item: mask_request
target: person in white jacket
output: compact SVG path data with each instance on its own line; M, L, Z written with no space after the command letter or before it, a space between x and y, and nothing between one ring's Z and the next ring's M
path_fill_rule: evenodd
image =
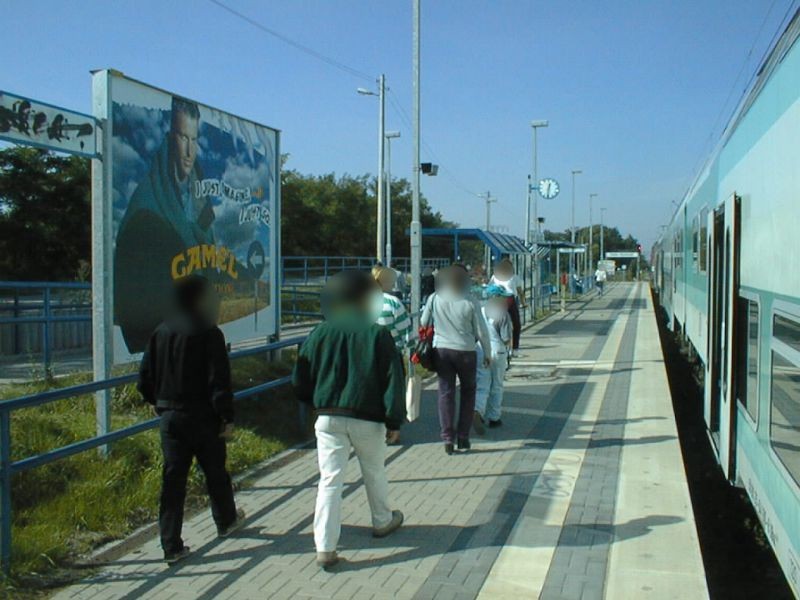
M478 347L478 361L476 398L473 425L476 433L483 436L487 423L490 428L502 426L501 415L505 373L507 369L507 360L513 337L512 325L508 309L507 299L509 292L499 285L489 285L485 292L487 300L482 310L489 330L491 345L491 362L489 366L485 366L482 359L482 351Z

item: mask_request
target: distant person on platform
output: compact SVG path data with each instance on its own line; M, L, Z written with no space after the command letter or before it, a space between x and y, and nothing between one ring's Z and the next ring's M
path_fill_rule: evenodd
M425 267L423 270L421 280L421 300L424 305L430 295L434 293L435 289L435 277L434 270L429 267Z
M396 271L386 267L373 267L372 274L382 293L382 308L376 322L385 327L390 331L396 347L405 360L409 350L414 344L415 338L411 319L403 303L391 291L395 289Z
M215 243L212 226L215 216L209 196L196 196L194 183L203 177L197 161L200 114L196 103L177 97L172 97L170 130L155 154L148 171L138 184L129 201L118 230L114 255L114 323L120 326L128 350L132 353L143 351L151 333L165 316L173 278L172 261L176 255L193 246Z
M508 311L513 327L513 339L512 356L518 353L520 344L521 328L520 308L526 308L524 290L517 276L512 262L507 258L502 260L495 266L494 273L489 282L490 285L498 285L504 288L510 294L507 300L508 306Z
M438 272L436 292L430 296L424 308L421 320L421 327L434 326L433 344L435 359L435 368L438 378L438 406L441 434L446 454L452 455L456 448L467 451L471 448L470 435L475 407L477 363L476 340L484 351L483 367L491 366L491 346L487 325L477 302L469 296L471 282L467 271L461 266L452 265ZM459 413L456 422L456 378L461 386Z
M598 288L598 294L602 297L604 290L604 285L607 279L607 272L603 268L598 267L598 268L595 272L595 276L596 284Z
M399 429L406 418L405 399L405 380L400 355L389 331L375 322L381 303L380 292L369 274L358 271L343 271L332 277L325 286L322 298L324 321L314 329L300 349L293 375L293 383L299 401L312 405L318 415L315 425L318 461L320 474L313 526L318 565L326 570L340 561L336 552L341 531L342 494L351 447L358 458L371 512L374 537L385 537L399 528L405 519L401 511L391 509L388 497L388 482L385 466L386 444L399 440Z
M176 310L154 332L144 353L140 368L138 388L144 398L161 417L160 434L163 456L162 489L160 503L159 528L165 562L172 564L186 557L190 551L181 538L187 480L192 461L196 458L205 476L212 514L219 537L226 537L243 525L244 512L236 509L231 480L226 468L226 441L232 435L234 413L229 360L223 333L215 324L213 291L206 278L192 275L177 281L174 290Z

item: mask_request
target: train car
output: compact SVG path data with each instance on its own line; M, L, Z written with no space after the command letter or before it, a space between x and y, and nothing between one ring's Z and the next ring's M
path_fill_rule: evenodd
M704 413L710 440L726 478L746 489L794 592L800 596L800 45L800 10L774 44L714 152L687 193L653 249L658 298L667 315L670 328L690 347L704 368Z

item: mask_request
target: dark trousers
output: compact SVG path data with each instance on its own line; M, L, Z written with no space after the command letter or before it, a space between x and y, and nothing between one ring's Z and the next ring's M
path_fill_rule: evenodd
M225 441L219 437L220 423L216 417L199 417L185 412L172 410L161 413L160 432L164 463L162 475L162 490L160 500L159 524L162 547L166 553L178 552L184 547L181 535L188 473L195 456L204 473L213 517L218 529L225 528L234 522L236 515L231 479L225 467L226 455Z
M436 348L436 366L438 378L438 407L441 431L441 438L447 443L452 443L457 440L468 440L475 407L477 360L475 351L462 351L440 348ZM454 424L455 414L456 376L461 384L460 407L458 423Z
M518 350L519 348L521 332L521 321L518 300L514 297L509 298L508 306L508 310L512 325L513 334L512 332L513 349Z

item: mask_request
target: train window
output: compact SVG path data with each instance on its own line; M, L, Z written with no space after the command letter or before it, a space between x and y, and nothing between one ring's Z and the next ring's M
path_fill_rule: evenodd
M708 230L707 226L708 216L708 209L704 208L700 214L699 248L699 255L698 259L700 272L706 272L707 268L707 256Z
M800 352L800 322L799 322L776 313L773 323L773 335L776 339L797 351Z
M674 244L674 264L676 269L682 268L683 248L683 230L678 230L675 237Z
M696 216L693 221L692 236L692 262L693 270L697 273L698 267L699 237L699 216Z
M800 485L800 367L777 352L773 350L772 354L770 442L774 451L795 481Z
M758 303L747 298L740 297L738 314L741 321L738 329L740 337L738 345L739 349L737 369L738 378L737 387L737 393L739 401L754 421L758 420L758 390L759 344L759 307Z

